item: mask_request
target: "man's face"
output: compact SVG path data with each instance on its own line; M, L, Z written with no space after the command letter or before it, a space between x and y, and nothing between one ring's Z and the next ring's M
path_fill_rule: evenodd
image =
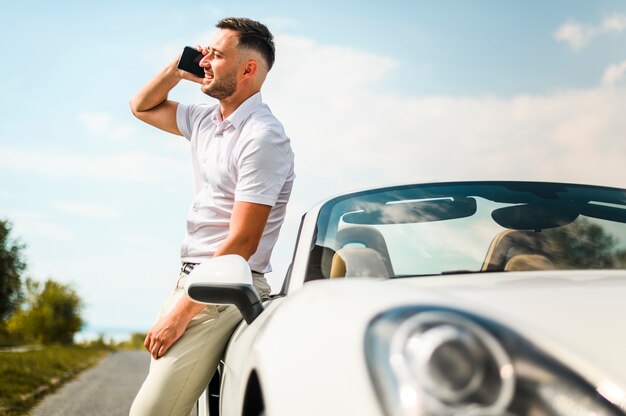
M205 76L202 83L201 90L206 94L219 100L229 97L236 91L237 85L237 75L239 68L240 58L236 46L238 42L238 36L236 32L228 29L220 29L214 37L207 47L208 53L200 62L200 66L204 68Z

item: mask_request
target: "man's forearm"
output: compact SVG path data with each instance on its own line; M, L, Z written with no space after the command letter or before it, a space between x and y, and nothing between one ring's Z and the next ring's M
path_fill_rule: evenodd
M231 237L226 239L217 249L214 255L214 257L231 254L236 254L242 257L247 260L255 253L258 246L258 240L244 237L234 238Z
M132 110L135 115L141 112L151 110L167 100L169 92L180 82L181 78L179 74L179 70L176 68L175 63L171 63L160 72L139 90L139 92L131 99L130 104Z
M192 301L184 295L178 302L170 314L171 318L177 321L179 325L186 327L193 317L205 308L206 304L200 304ZM258 241L251 248L251 244L244 241L230 238L223 242L214 255L215 257L228 254L239 254L247 260L256 250L256 246L258 245Z
M172 311L172 315L175 316L182 322L186 325L190 322L192 318L206 307L206 304L202 304L194 302L185 296L184 295L176 305Z

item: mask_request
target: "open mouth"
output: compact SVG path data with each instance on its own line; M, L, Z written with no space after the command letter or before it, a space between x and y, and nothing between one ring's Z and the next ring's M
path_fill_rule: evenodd
M203 81L209 81L213 80L214 76L213 74L206 72L205 72Z

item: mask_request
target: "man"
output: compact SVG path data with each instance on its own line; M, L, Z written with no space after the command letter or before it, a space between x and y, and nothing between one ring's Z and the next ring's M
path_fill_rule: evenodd
M182 291L186 277L194 265L216 256L235 253L247 259L253 274L254 285L262 298L268 298L270 289L262 275L270 270L269 258L283 220L294 177L293 156L289 141L280 123L262 102L260 90L274 61L273 35L261 23L245 18L226 18L217 23L219 29L207 48L196 47L204 55L199 65L205 70L203 79L177 68L177 58L145 85L130 102L133 114L143 121L165 131L185 137L190 140L196 192L187 220L187 232L180 251L183 265L175 291L163 306L160 318L148 333L144 343L152 357L150 371L131 408L131 415L188 415L212 376L230 335L242 317L233 305L205 306L191 302ZM219 100L219 105L186 105L168 100L168 93L183 79L199 83L204 93Z

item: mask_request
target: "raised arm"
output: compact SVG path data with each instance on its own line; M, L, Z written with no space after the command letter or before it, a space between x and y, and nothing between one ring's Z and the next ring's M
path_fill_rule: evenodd
M130 107L133 114L141 120L164 131L178 135L182 135L177 126L176 119L176 110L179 103L167 99L170 91L179 83L181 79L185 79L202 84L202 78L193 75L177 68L178 57L160 72L139 90L137 94L130 100Z

